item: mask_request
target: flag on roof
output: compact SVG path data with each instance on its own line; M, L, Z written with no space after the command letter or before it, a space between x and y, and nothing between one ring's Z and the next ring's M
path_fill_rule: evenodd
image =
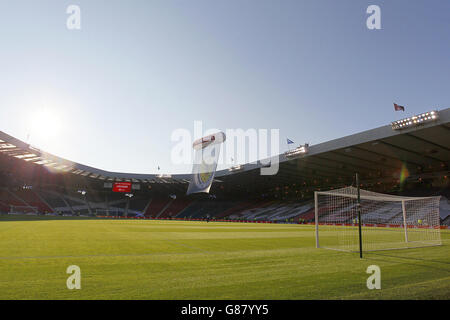
M287 139L287 144L293 144L294 142L288 138Z
M401 106L395 103L394 102L394 107L395 111L405 111L405 110L404 106Z

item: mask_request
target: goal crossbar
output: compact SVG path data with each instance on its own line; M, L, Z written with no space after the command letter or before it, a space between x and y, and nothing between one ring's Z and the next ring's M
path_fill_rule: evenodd
M389 195L379 194L381 196L371 195L365 195L361 194L360 197L363 201L363 199L370 200L382 200L395 202L399 202L411 200L420 200L433 198L435 197L413 197L393 196ZM355 199L357 199L357 195L352 194L338 193L317 191L316 193L322 195L343 196Z

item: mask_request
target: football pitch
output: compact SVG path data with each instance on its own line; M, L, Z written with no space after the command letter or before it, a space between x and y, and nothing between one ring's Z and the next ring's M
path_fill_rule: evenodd
M234 299L450 299L450 231L441 230L442 246L414 249L368 252L362 260L358 254L315 248L314 227L307 225L179 221L90 219L62 217L49 218L0 216L0 299ZM369 265L378 265L381 270L381 290L368 290L366 283L368 276L366 270ZM78 265L81 271L81 290L69 290L65 284L70 274L66 274L67 266Z

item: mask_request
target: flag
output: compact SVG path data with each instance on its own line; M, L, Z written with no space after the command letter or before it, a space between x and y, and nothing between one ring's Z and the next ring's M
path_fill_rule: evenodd
M401 111L399 110L404 111L405 111L405 110L404 106L396 105L398 104L394 103L394 107L395 111Z
M293 144L294 142L288 138L287 139L287 144Z
M160 166L158 166L158 170L160 170Z
M213 182L219 158L221 144L225 141L226 137L223 131L210 136L205 139L201 138L202 144L193 146L195 151L194 155L195 157L193 168L192 177L187 190L187 195L194 193L208 193ZM202 143L207 142L209 143Z

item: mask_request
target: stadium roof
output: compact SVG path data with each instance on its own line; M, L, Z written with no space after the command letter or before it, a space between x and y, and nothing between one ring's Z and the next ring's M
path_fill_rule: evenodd
M230 182L235 186L242 186L245 191L245 184L263 191L274 186L300 185L309 186L315 186L315 189L348 185L352 183L355 172L360 173L362 182L366 185L383 183L388 181L399 180L403 170L405 180L409 180L448 176L450 160L450 108L439 111L439 120L400 130L393 130L392 126L388 125L315 145L309 147L309 152L294 159L287 158L284 154L280 155L280 166L278 174L274 176L261 176L259 170L262 164L246 164L238 175L233 175L233 172L220 172L216 177L225 182Z
M295 183L313 185L317 183L322 185L339 183L339 181L349 181L356 171L361 174L363 181L380 181L380 179L398 177L402 169L407 169L412 179L416 174L427 175L448 174L450 158L450 108L439 111L439 118L433 121L395 131L392 126L388 125L315 145L309 146L307 153L299 155L293 158L283 154L279 155L280 168L277 174L273 176L260 176L260 169L264 165L260 162L243 164L239 170L233 171L228 169L217 171L216 176L216 182L231 183L236 186L248 184L258 188L265 188L269 186ZM118 181L127 181L139 183L159 183L185 185L190 181L191 174L160 175L154 174L137 174L106 171L67 160L38 149L5 133L0 131L0 153L7 156L50 168L55 172L68 173L79 176L107 182Z

